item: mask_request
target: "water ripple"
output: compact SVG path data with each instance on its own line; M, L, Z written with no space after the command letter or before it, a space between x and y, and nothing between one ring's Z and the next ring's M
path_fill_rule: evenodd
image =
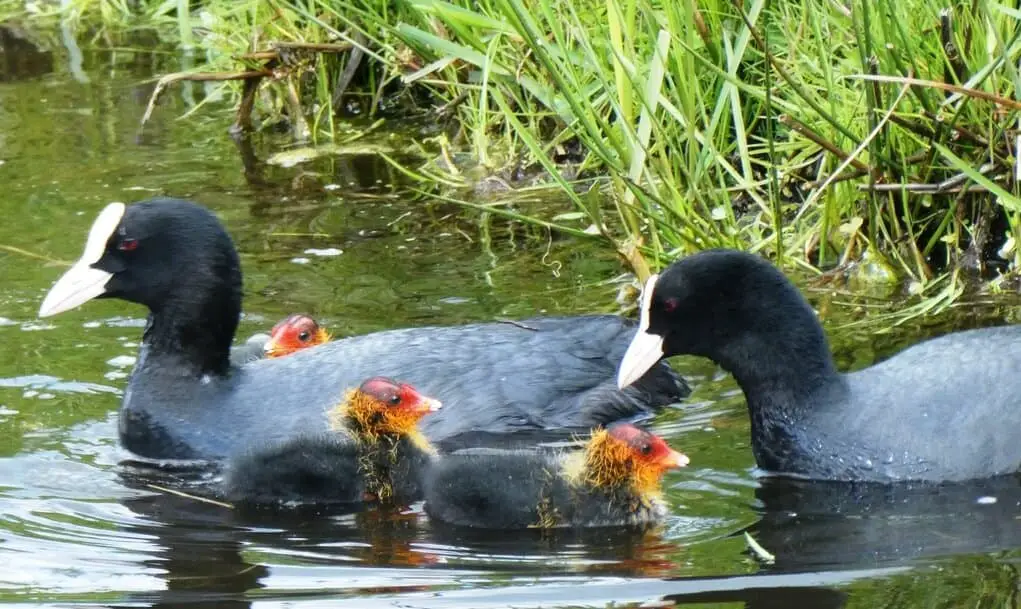
M89 394L106 393L120 394L121 390L115 387L88 382L78 381L66 381L54 376L39 374L4 378L0 378L0 387L13 388L26 388L34 390L43 389L56 392Z

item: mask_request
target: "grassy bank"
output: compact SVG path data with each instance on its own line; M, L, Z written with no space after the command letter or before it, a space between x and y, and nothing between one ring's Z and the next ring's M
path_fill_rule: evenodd
M63 8L38 9L37 19L59 19L90 32L146 27L170 44L193 49L207 72L232 73L244 80L225 82L241 104L255 105L254 129L285 114L295 135L324 141L334 134L334 117L352 111L384 117L426 115L448 126L441 148L469 153L474 163L497 175L512 176L517 168L536 168L573 203L574 211L534 219L566 231L605 239L642 276L651 260L665 261L699 248L729 246L760 251L806 267L852 269L867 281L909 279L910 290L949 300L959 292L961 276L976 273L991 277L1017 269L1021 258L1021 200L1016 179L1021 13L1013 4L981 0L939 3L928 0L751 0L735 3L719 0L525 0L353 2L318 0L215 3L73 0ZM423 188L459 199L457 164L406 169L424 176ZM511 206L492 205L497 212L516 215Z

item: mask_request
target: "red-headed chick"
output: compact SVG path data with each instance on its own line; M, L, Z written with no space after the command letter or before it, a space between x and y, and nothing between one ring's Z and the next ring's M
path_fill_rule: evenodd
M224 471L222 496L234 502L253 504L311 502L350 502L373 501L407 504L421 498L420 480L423 472L436 453L417 426L422 417L441 408L440 401L421 395L413 386L383 377L374 377L365 381L356 389L349 390L340 404L329 413L330 430L319 434L302 436L233 460Z
M667 507L662 498L660 482L665 470L687 466L689 457L672 449L658 436L627 423L617 423L593 432L582 451L547 454L518 451L454 454L441 457L430 467L424 480L425 510L431 518L459 526L497 529L620 526L637 526L655 523L666 515Z
M279 322L272 328L269 339L265 344L263 348L265 356L271 358L285 356L305 348L313 347L328 342L332 336L310 316L302 314L293 314Z

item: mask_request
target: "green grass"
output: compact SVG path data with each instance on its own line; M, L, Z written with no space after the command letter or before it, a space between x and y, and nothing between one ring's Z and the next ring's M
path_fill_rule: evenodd
M50 17L71 20L92 32L152 28L169 44L195 46L207 70L238 70L236 55L269 46L272 41L353 42L364 51L354 83L345 92L371 114L439 114L449 125L442 149L467 152L475 165L495 174L513 165L539 168L574 209L552 206L547 217L522 217L508 205L468 201L459 167L407 167L429 193L571 233L606 240L641 277L654 265L703 248L722 246L758 251L806 268L851 270L863 281L908 280L912 290L951 303L968 274L1015 271L1021 261L1021 201L1014 169L1017 153L1021 12L1005 1L935 2L927 0L745 0L509 0L395 1L271 0L230 3L140 2L138 9L114 0L72 0L67 9L53 8ZM258 107L264 117L293 109L296 95L314 140L330 139L336 131L330 99L352 55L306 57L267 90Z

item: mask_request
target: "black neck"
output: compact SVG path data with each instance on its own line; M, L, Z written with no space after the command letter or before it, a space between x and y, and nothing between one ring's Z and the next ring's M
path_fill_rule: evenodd
M796 431L798 422L810 411L825 407L824 396L835 397L843 386L842 378L835 368L825 335L811 308L806 303L799 307L784 307L782 314L763 320L753 328L747 327L709 356L734 376L746 397L753 430L752 436L758 445L753 447L761 467L770 462L783 459L783 455L794 440L789 434Z
M747 334L724 346L713 359L733 375L746 394L768 396L779 392L794 398L804 399L839 376L832 361L827 341L821 329L812 328L810 332L802 327L797 329L764 331Z
M227 375L230 367L230 349L240 317L241 301L240 281L223 283L206 290L204 294L197 290L165 303L150 312L142 343L148 348L148 358L172 357L185 367L188 373L198 375Z

